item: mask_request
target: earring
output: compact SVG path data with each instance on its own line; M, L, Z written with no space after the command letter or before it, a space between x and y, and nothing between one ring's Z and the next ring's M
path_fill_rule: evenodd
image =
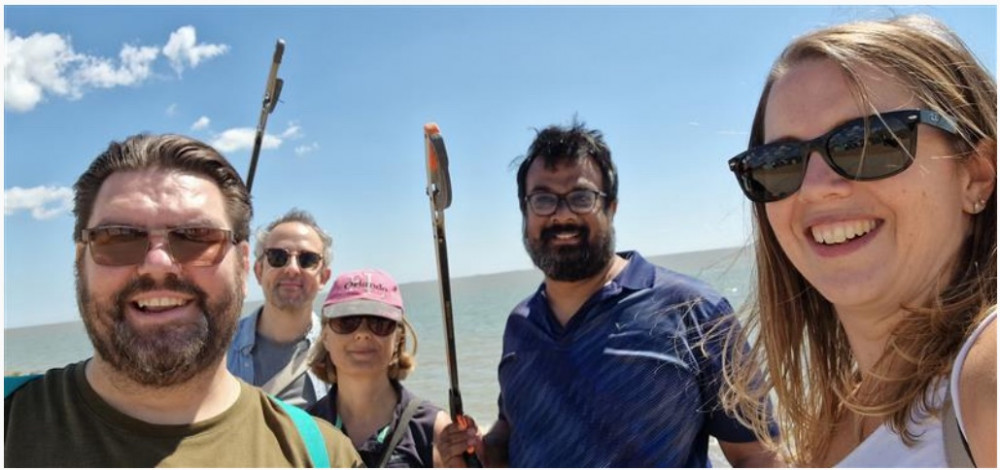
M982 211L985 207L986 201L982 199L980 199L974 203L972 213L976 214Z

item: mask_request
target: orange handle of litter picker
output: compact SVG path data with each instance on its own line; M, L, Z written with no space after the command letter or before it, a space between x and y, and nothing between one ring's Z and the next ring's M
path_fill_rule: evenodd
M469 426L469 422L465 415L459 415L455 418L457 418L457 422L461 430L467 430ZM474 455L475 449L473 446L468 446L466 453Z
M436 174L439 170L439 159L437 153L429 140L426 142L427 148L427 153L426 151L428 170L431 174ZM431 136L440 134L440 130L437 124L433 122L424 123L424 134L429 137Z

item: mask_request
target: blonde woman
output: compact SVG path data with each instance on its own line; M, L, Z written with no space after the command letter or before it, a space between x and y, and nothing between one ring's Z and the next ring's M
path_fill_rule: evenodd
M446 413L436 406L413 395L400 382L415 368L416 335L404 318L404 310L399 288L391 276L381 270L366 269L344 273L337 277L324 303L321 313L324 327L312 356L311 367L314 374L333 385L329 393L308 410L313 415L328 420L348 436L368 467L439 467L440 459L433 445L443 428L451 422ZM413 353L406 352L406 342L412 335Z
M975 465L996 467L996 214L997 98L995 81L956 36L937 20L918 16L840 25L810 33L793 41L774 64L761 96L751 132L749 149L729 161L744 193L753 202L757 279L748 328L739 340L750 339L753 347L728 367L729 388L723 401L757 429L761 440L769 439L759 399L774 392L781 437L780 445L789 463L802 466L943 466L947 464L941 416L950 402ZM763 382L754 376L759 366L767 372Z

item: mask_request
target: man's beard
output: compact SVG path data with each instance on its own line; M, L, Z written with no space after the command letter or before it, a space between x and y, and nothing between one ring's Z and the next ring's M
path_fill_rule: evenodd
M207 294L196 285L171 274L159 285L148 274L134 278L114 295L112 299L93 299L88 290L86 277L79 259L76 265L77 300L88 335L98 355L116 370L140 385L152 387L167 387L183 383L214 365L224 356L232 339L243 304L243 297L239 287L243 281L243 274L238 274L232 289L210 304ZM125 317L125 309L129 298L141 291L168 290L191 294L202 314L195 323L171 324L139 329L129 323Z
M300 311L307 308L311 309L316 295L309 296L304 285L302 290L294 294L286 294L281 292L280 279L277 279L267 298L269 304L281 311L294 312Z
M531 239L525 226L523 232L523 242L526 250L537 267L549 278L557 281L570 282L583 280L595 276L610 263L614 254L615 237L614 228L609 226L607 231L598 232L592 244L590 237L590 228L585 225L574 225L555 225L542 230L538 239ZM579 231L578 237L581 241L578 245L564 246L550 246L558 232L574 229Z

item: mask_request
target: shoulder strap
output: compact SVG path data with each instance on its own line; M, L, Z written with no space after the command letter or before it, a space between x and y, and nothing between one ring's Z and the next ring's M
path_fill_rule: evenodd
M10 376L4 376L4 397L5 399L9 397L15 392L30 381L40 378L43 375L37 374L28 374L30 375Z
M326 468L330 466L329 455L321 432L313 417L303 410L274 397L268 396L286 412L292 420L301 436L305 444L307 452L314 468Z
M956 405L959 398L959 387L962 369L966 358L972 346L988 326L995 321L997 313L995 304L986 316L966 338L953 363L945 401L941 411L941 417L945 447L946 462L951 467L974 467L975 465L968 443L962 428L960 407Z
M306 373L309 367L308 360L310 349L306 349L290 361L266 383L260 387L264 392L276 397L278 396L299 377ZM305 403L303 399L302 403Z
M378 468L385 468L389 461L392 453L405 433L411 420L415 414L420 404L420 400L414 397L408 403L396 425L390 440L383 450L379 463Z
M944 441L946 461L949 467L971 468L976 466L973 461L966 441L961 431L954 409L951 398L949 394L942 408L942 430Z

